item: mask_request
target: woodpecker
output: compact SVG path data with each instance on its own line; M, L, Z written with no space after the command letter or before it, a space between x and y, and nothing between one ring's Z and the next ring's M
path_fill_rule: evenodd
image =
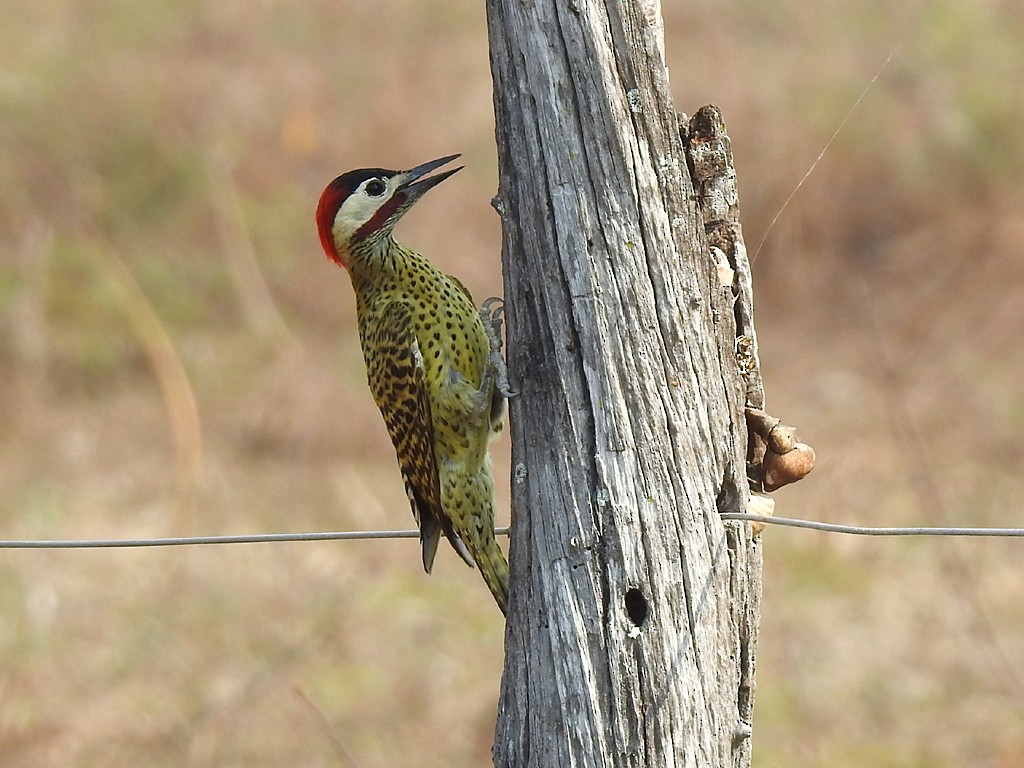
M507 606L508 564L494 537L494 488L488 444L502 429L505 398L512 395L501 351L501 301L490 298L479 311L461 281L440 271L424 257L394 241L392 230L401 217L429 190L459 170L461 166L428 177L429 173L459 157L453 154L403 171L374 168L353 170L335 178L322 192L315 217L326 257L347 270L355 293L359 334L370 388L395 448L407 495L420 531L423 569L430 573L442 532L468 565L477 567L503 614Z

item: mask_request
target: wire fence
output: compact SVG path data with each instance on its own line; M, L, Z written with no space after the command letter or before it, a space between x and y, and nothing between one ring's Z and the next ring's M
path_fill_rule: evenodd
M418 538L421 534L416 530L364 530L356 531L281 533L122 539L18 540L0 540L0 549L89 549L273 543L324 541L379 540L391 539ZM1024 537L1024 528L984 527L878 527L841 524L801 519L765 516L743 513L721 513L722 521L742 521L832 533L867 536L891 536L998 537L1005 538ZM510 527L497 527L494 535L509 535Z
M419 530L366 530L360 531L312 532L174 537L127 539L35 540L0 540L0 549L90 549L206 545L326 541L372 540L385 539L418 538L420 534ZM496 535L507 535L509 528L495 528Z
M927 536L998 537L1024 537L1024 528L982 527L940 527L930 526L908 527L882 527L860 526L781 517L772 517L743 513L721 513L721 519L727 521L749 521L778 526L808 529L833 533L869 536Z

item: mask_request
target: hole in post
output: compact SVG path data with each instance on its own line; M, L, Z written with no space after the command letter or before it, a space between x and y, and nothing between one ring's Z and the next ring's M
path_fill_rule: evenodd
M633 623L638 627L642 627L648 616L649 611L647 601L640 589L636 588L630 588L625 595L625 605L627 614Z

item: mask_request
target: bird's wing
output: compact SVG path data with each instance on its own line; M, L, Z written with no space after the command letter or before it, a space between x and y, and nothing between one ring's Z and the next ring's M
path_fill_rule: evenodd
M455 532L442 506L439 478L433 444L433 432L429 391L426 384L423 360L411 321L411 310L406 303L392 302L381 313L375 340L377 355L367 361L368 378L374 398L378 405L395 448L410 504L420 530L423 566L429 574L433 563L441 533L445 534L459 553L472 565L473 561Z
M469 291L461 281L457 278L451 275L446 275L449 280L468 298L471 303L473 303L473 299Z

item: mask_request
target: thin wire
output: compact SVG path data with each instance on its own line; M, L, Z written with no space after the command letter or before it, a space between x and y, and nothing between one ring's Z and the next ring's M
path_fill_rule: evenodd
M130 539L52 540L0 540L0 549L74 549L119 548L196 545L266 543L320 541L418 538L420 534L418 530L398 530L378 531L368 530L364 531L323 532L208 536ZM509 528L495 528L495 535L508 535Z
M870 90L875 84L889 65L903 42L902 35L894 45L885 59L838 125L820 152L774 216L749 260L753 265L776 224L791 202L828 151L853 114L858 108Z
M721 513L722 520L747 521L836 533L870 536L938 536L991 537L1024 537L1024 528L953 527L872 527L848 525L779 517L767 517L755 514L737 513Z
M106 548L138 548L145 547L326 541L370 540L416 538L420 535L418 530L365 530L353 531L231 535L130 539L34 540L0 540L0 549L83 549ZM773 517L742 513L721 513L721 519L727 521L745 521L835 533L870 536L951 536L974 537L1024 537L1024 528L974 527L874 527L839 524L791 518ZM509 535L509 527L495 528L495 535Z

